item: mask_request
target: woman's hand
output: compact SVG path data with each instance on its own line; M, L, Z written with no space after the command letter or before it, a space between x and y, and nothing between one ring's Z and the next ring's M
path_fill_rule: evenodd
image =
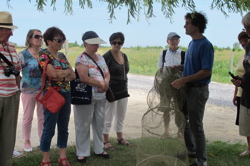
M237 105L237 96L234 96L233 99L233 103L236 107Z
M109 84L106 82L101 82L101 87L98 87L97 90L99 93L103 93L107 91L109 87Z
M231 79L231 82L237 87L239 87L243 82L243 80L241 79Z

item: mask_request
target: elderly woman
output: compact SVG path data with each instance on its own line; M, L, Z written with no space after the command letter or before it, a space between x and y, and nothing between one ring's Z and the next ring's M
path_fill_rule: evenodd
M118 32L112 34L109 39L111 45L111 49L103 55L104 58L108 66L110 74L110 87L114 93L117 100L113 102L106 101L105 110L105 119L103 135L104 139L104 148L110 150L115 150L112 146L109 141L109 134L113 118L114 118L114 124L113 128L116 133L117 137L118 144L123 145L132 145L123 138L123 124L127 108L128 99L129 95L127 89L127 74L129 70L129 63L126 54L122 53L120 50L122 47L125 39L123 33Z
M92 125L92 129L94 145L94 153L99 156L109 159L110 157L103 149L103 142L102 135L104 124L104 110L106 99L105 92L107 91L110 77L107 66L103 57L96 53L98 50L100 44L106 44L95 32L91 31L86 31L82 37L83 45L84 43L85 51L80 55L79 55L76 61L76 69L78 72L80 80L84 83L88 85L92 86L92 99L91 104L87 105L73 105L74 113L75 127L76 139L77 161L82 163L86 163L86 157L90 156L90 125ZM102 75L100 69L103 73L103 77Z
M65 98L65 103L61 109L56 113L54 114L45 108L44 109L44 127L41 140L40 147L41 151L43 151L43 159L40 166L50 166L50 158L49 154L52 136L53 138L55 131L56 124L57 125L58 135L57 142L57 146L59 150L60 155L58 159L58 164L61 166L70 166L67 159L66 155L66 151L68 138L68 125L70 117L71 108L70 99L71 95L70 94L70 88L69 81L75 79L75 75L73 70L64 54L57 51L61 50L63 44L66 38L64 34L60 29L55 27L52 27L47 29L43 36L44 37L44 41L49 48L43 50L39 52L39 64L43 69L45 60L50 60L47 66L46 73L52 80L50 85L54 88L57 89L60 94ZM49 85L49 82L47 79L45 86L45 93Z
M239 154L239 156L243 156L248 155L250 154L250 85L250 57L248 56L250 43L249 42L246 46L246 52L245 57L243 61L243 66L245 70L245 72L242 77L237 76L239 77L237 79L233 79L231 80L235 86L239 87L242 83L243 85L243 89L241 98L240 103L239 125L239 134L247 137L247 141L248 147L245 151ZM247 34L248 35L250 35L250 12L248 12L242 19L242 23L244 27Z
M24 140L24 151L28 152L33 150L30 141L33 116L35 108L36 107L38 123L37 125L38 131L38 135L39 141L41 140L43 125L44 118L43 113L43 108L42 104L38 102L35 98L41 89L42 83L42 76L40 68L37 61L38 57L38 52L41 51L41 47L43 43L42 40L43 37L41 31L37 29L30 29L27 35L25 44L27 48L19 53L20 61L22 69L21 90L21 95L23 106L24 114L23 112L22 132L22 136Z
M237 112L235 124L238 125L239 125L239 119L240 105L240 101L242 93L242 88L240 87L236 87L235 85L235 88L233 100L233 103L236 107L237 105ZM248 41L250 38L247 34L247 33L243 31L238 34L238 40L244 50L246 46L248 42ZM236 71L237 75L241 77L244 73L245 72L244 69L243 64L244 56L246 55L242 55L238 60L237 67L236 66Z

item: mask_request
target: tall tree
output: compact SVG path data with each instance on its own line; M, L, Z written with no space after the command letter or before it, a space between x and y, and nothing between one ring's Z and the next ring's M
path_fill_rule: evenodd
M107 9L110 14L110 19L115 18L115 9L127 8L128 19L127 22L130 22L131 15L134 18L138 18L143 9L146 18L150 18L154 16L153 5L155 3L161 3L161 10L167 19L168 17L170 20L174 13L174 8L180 7L180 6L185 8L190 11L192 11L196 8L194 0L98 0L102 3L107 4ZM212 0L210 7L212 9L219 9L226 17L230 12L244 14L242 13L250 10L250 0ZM53 7L53 10L56 10L56 0L36 0L37 11L43 11L45 6L49 5ZM65 13L73 14L73 0L64 0ZM83 9L87 6L88 8L92 8L92 0L79 0L79 6ZM7 5L9 5L11 0L7 0Z

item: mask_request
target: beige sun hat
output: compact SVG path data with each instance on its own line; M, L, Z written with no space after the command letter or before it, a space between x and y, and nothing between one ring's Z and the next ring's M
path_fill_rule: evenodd
M14 25L13 26L12 15L8 12L4 11L0 11L0 27L12 29L17 29L18 27Z

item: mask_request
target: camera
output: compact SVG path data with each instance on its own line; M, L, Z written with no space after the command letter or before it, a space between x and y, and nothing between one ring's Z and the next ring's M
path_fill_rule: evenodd
M12 74L16 76L19 76L20 72L21 71L16 70L14 66L7 66L6 70L5 68L4 70L4 74L7 78L8 77Z

